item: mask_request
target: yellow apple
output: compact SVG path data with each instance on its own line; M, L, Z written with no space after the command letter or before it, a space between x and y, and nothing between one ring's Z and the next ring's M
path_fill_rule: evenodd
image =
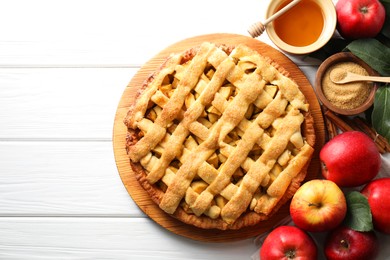
M333 229L339 225L343 220L347 211L347 206L344 194L340 188L332 181L319 179L315 179L304 183L297 191L293 197L290 206L290 215L296 226L310 232L321 232Z

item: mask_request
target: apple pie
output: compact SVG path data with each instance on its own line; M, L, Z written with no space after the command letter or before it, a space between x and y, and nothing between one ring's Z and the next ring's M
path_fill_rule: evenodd
M291 198L304 179L314 150L315 137L313 123L308 104L304 95L285 70L266 57L244 45L228 46L206 42L182 53L172 54L153 75L151 75L139 89L136 97L124 120L127 130L126 147L131 167L138 181L163 211L184 222L201 228L236 229L256 224L269 218L284 204Z

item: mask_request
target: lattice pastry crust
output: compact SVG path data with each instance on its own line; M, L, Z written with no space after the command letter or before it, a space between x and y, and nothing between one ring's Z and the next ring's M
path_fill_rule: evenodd
M202 228L237 229L255 224L272 216L295 192L306 175L306 171L312 155L315 138L312 118L305 97L295 82L289 78L285 71L276 64L244 45L229 47L205 42L200 46L179 54L171 55L157 72L151 76L140 89L134 104L129 111L124 121L128 128L127 149L131 166L139 182L161 209L184 222Z

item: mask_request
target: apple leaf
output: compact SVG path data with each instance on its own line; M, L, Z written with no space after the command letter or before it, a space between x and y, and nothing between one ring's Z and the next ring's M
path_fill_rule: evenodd
M346 48L350 50L354 54L363 60L383 76L390 76L390 48L381 43L376 39L371 38L369 39L362 39L351 42ZM390 142L390 114L389 112L390 88L388 84L380 87L375 95L374 108L371 119L373 127L379 134L383 136Z
M347 207L347 214L345 220L345 225L349 227L354 230L361 232L365 232L372 231L373 229L372 214L368 202L367 198L358 191L352 191L346 195Z
M352 52L355 55L364 61L379 73L383 76L390 76L390 48L389 48L376 39L372 38L368 38L366 39L361 39L352 41L346 48Z
M308 56L313 58L318 59L323 61L330 56L339 52L344 51L345 47L351 42L342 38L331 38L328 43L318 50L309 54Z
M377 91L375 95L374 108L372 112L372 116L371 118L374 129L381 135L386 138L389 143L390 141L390 84L386 84L385 86L380 87Z

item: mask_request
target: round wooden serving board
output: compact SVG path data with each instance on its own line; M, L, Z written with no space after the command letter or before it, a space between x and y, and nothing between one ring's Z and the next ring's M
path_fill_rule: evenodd
M264 43L249 37L235 34L212 34L208 35L203 35L181 41L170 46L159 53L144 65L132 79L124 91L118 106L115 118L113 133L113 144L116 163L121 178L128 192L138 206L152 219L164 228L176 234L193 239L201 241L218 242L224 242L244 239L256 236L270 230L289 214L288 203L284 206L270 219L261 223L257 226L244 228L239 230L208 230L200 229L190 225L185 224L162 211L150 198L147 192L140 186L131 169L128 157L125 148L125 141L127 129L123 122L129 108L134 100L137 90L148 76L156 70L171 53L181 52L198 45L205 41L230 45L244 44L265 56L269 57L290 73L290 77L296 81L309 102L312 115L315 121L316 139L316 151L309 168L307 179L315 178L319 175L320 165L318 157L318 153L325 141L325 129L320 106L316 96L310 83L305 76L295 64L283 54L275 49Z

